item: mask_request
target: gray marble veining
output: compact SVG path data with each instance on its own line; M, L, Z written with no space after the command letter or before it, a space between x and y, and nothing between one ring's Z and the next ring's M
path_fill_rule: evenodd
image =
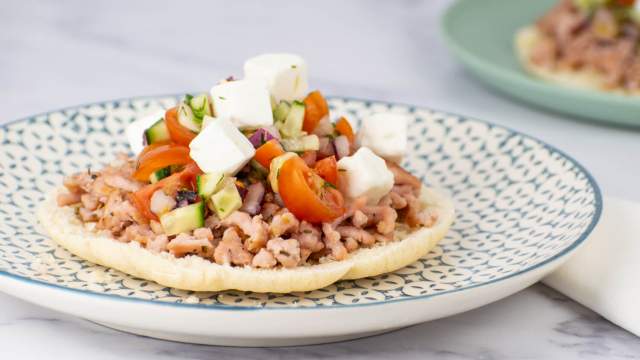
M137 95L173 93L206 88L220 78L241 72L242 61L253 54L269 51L290 51L302 54L309 61L312 86L327 93L427 105L496 122L531 134L566 150L592 171L606 194L640 201L640 167L629 167L627 162L613 161L640 152L640 136L637 130L605 127L526 107L495 95L468 76L448 54L439 35L438 19L450 0L412 0L388 2L330 0L316 3L288 1L150 1L123 2L74 0L70 1L0 1L0 74L1 122L69 105ZM298 359L303 358L396 359L619 359L640 358L640 340L565 297L539 284L504 300L470 312L375 337L328 345L274 349L241 349L173 343L126 334L48 310L0 294L0 359L9 354L18 359L68 358L115 359L129 358L142 359Z

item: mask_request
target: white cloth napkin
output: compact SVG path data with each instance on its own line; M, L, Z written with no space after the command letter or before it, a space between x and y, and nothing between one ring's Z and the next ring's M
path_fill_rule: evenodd
M613 198L605 198L602 216L599 223L590 236L571 258L556 271L543 280L544 283L598 313L609 320L640 337L640 204Z

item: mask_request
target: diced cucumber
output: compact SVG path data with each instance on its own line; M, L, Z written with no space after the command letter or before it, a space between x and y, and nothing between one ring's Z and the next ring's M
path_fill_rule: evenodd
M164 230L167 235L175 235L183 232L187 232L204 226L204 217L205 211L203 202L199 202L190 205L178 208L164 214L160 218L160 222Z
M290 158L298 155L292 152L288 152L273 159L270 164L268 179L271 185L272 190L277 193L278 191L278 178L280 169L284 163Z
M305 104L299 101L294 101L289 112L286 117L283 123L277 123L279 130L284 137L289 138L294 138L298 137L302 135L302 128L304 119L305 109Z
M281 142L282 145L286 151L297 152L311 151L315 151L319 150L319 139L317 135L308 135L293 139L282 139Z
M208 96L206 94L202 94L197 96L190 99L189 104L192 110L197 122L202 123L202 119L203 119L205 115L211 116L212 114Z
M197 119L194 114L190 106L186 102L181 102L178 108L178 121L181 125L194 132L200 132L202 119Z
M208 204L210 209L211 209L217 214L218 218L223 219L238 209L242 206L242 199L239 193L233 178L225 177L221 188L211 196Z
M157 122L147 129L146 129L144 134L146 139L146 144L151 144L156 143L161 141L165 141L170 139L169 133L167 127L163 118L160 118Z
M164 178L168 177L171 173L171 169L170 167L166 167L156 171L150 175L150 179L149 179L151 183L155 183Z
M222 183L223 177L224 179L224 174L220 173L210 173L206 174L197 176L197 183L198 193L203 199L207 199L217 191Z
M284 122L291 108L291 105L287 102L283 100L276 106L273 112L274 122L279 123Z

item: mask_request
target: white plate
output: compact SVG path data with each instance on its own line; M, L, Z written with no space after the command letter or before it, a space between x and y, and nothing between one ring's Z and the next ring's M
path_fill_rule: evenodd
M345 115L354 121L378 109L407 113L415 119L410 126L410 154L404 164L428 184L448 190L456 203L457 219L448 236L425 258L392 274L352 281L343 281L318 291L280 295L230 291L215 293L196 293L166 288L81 260L55 245L39 231L35 222L34 210L46 191L59 184L63 175L91 167L97 170L119 151L128 151L123 129L134 117L175 104L176 96L126 99L69 108L16 121L0 128L0 290L30 302L129 332L171 340L218 345L263 346L296 345L329 342L371 335L466 311L505 297L532 284L559 266L586 237L598 221L602 207L600 192L594 180L584 168L560 151L533 138L495 125L451 114L411 106L333 97L330 102L333 116Z

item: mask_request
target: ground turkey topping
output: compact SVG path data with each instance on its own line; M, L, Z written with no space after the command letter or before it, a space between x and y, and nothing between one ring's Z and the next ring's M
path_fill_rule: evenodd
M281 200L270 188L263 185L250 187L251 198L248 205L232 213L222 220L214 214L207 216L203 227L188 232L167 236L159 221L149 220L142 216L131 202L131 193L141 188L142 183L132 179L135 161L121 156L115 163L97 172L85 171L63 179L67 192L61 192L57 198L59 206L72 206L76 209L78 218L87 223L95 223L96 231L105 231L121 242L135 242L155 253L167 252L177 257L195 255L221 265L244 266L267 269L280 267L289 268L309 264L316 264L324 258L336 260L346 259L349 253L360 248L393 241L397 222L404 222L412 227L431 226L437 219L437 213L423 209L420 199L420 180L393 163L388 163L395 177L395 184L391 191L375 205L367 205L367 197L346 200L344 214L330 223L317 224L301 221L282 205ZM180 207L179 202L191 203L197 199L177 199L157 189L151 199L151 210L159 215L175 207Z
M640 27L629 14L630 9L624 9L615 4L601 5L592 10L582 10L571 0L563 0L537 21L536 26L542 35L541 39L532 50L530 58L534 64L552 69L556 68L577 70L586 69L595 71L603 75L606 81L606 85L612 88L625 88L629 90L640 90L640 73L634 65L638 63L640 56L638 52L638 42L640 38Z

